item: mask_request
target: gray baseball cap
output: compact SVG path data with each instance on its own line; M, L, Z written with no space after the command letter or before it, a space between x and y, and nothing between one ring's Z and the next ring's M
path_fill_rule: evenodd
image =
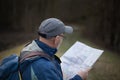
M68 33L69 34L73 32L73 28L71 26L67 26L60 20L56 18L50 18L45 20L44 20L39 27L38 32L39 35L43 37L48 38L54 37L63 33Z

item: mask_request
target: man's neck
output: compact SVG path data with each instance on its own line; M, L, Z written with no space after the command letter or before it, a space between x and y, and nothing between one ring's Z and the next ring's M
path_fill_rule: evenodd
M39 40L40 41L44 43L53 48L55 48L54 43L54 41L50 39L47 39L40 37Z

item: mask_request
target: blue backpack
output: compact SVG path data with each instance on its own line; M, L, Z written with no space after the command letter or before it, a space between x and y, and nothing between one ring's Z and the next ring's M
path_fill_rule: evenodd
M44 52L31 52L31 54L27 55L23 58L20 60L19 61L19 56L18 56L15 54L13 54L3 59L0 63L0 80L22 80L22 77L19 70L20 62L24 61L26 58L29 58L34 56L38 56L43 57L47 59L52 60L52 57L48 55L43 53Z
M0 63L0 80L20 80L20 76L21 78L19 71L19 60L18 62L19 58L16 54L13 54L3 59Z

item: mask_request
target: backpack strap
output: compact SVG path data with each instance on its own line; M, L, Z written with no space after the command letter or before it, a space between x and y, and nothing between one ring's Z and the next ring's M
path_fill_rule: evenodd
M25 60L26 58L30 58L35 56L39 56L44 57L49 60L52 60L54 58L45 53L41 51L33 51L31 52L30 53L26 55L22 58L19 60L21 62Z
M48 55L48 54L41 51L33 51L31 52L19 60L20 63L24 61L26 58L31 58L36 56L40 56L45 58L51 61L55 64L53 61L53 59L56 59L60 65L61 61L60 60L56 55L52 56ZM19 75L20 79L21 80L23 79L21 73L19 71ZM28 65L27 64L27 66L28 66Z
M18 69L19 79L22 80L22 76L19 70Z

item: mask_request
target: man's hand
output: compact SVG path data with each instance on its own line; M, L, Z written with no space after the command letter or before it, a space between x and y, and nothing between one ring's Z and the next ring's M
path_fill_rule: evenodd
M85 69L87 70L82 70L78 72L78 75L84 80L86 80L88 75L88 72L92 69L90 68Z

